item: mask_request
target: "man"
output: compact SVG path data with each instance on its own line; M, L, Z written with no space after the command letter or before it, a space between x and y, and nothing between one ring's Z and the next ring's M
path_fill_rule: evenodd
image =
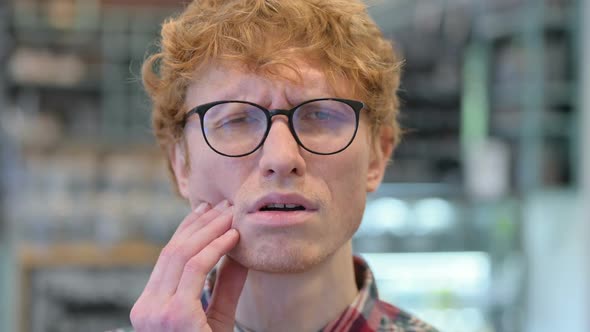
M377 189L400 133L396 120L398 102L395 93L399 83L400 61L358 0L196 0L178 17L168 20L162 27L161 51L149 58L144 65L144 83L154 103L153 118L155 134L165 154L177 192L191 204L192 212L184 219L158 259L148 283L130 313L135 331L435 331L432 327L393 306L379 300L371 271L361 258L353 258L351 240L362 219L367 193Z

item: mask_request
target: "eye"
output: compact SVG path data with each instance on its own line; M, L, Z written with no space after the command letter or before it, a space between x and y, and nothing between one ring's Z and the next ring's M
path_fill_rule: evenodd
M250 105L242 103L235 103L231 102L217 105L208 110L205 116L205 127L211 129L244 129L261 126L265 119L265 115L263 111Z
M340 109L331 108L325 107L307 107L301 110L299 116L302 120L309 121L341 121L346 120L347 116L346 112Z
M220 121L219 126L234 126L247 125L255 123L259 121L260 120L253 116L247 113L242 114L238 115L233 115L230 117L225 118Z
M310 119L311 120L325 120L333 118L333 114L332 113L321 110L313 110L315 111L311 111L306 114L306 118Z

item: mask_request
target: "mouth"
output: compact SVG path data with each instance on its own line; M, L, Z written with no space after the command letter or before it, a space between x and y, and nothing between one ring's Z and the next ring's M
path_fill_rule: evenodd
M270 203L260 208L259 211L263 212L268 211L286 212L299 211L305 211L306 209L303 205L295 204Z
M271 193L260 198L254 203L244 221L248 225L255 225L254 227L268 227L276 229L286 227L293 227L307 223L313 220L317 217L317 213L319 206L316 202L296 193Z
M290 212L303 211L312 212L317 210L317 205L310 200L301 195L294 193L289 193L285 194L281 193L272 193L262 197L255 202L249 212L251 213L262 212Z

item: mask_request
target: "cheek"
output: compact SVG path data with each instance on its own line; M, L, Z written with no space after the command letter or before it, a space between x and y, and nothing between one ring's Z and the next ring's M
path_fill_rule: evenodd
M344 150L349 152L349 155L344 155L346 158L338 163L340 170L340 176L343 182L339 190L341 198L344 202L340 202L344 206L351 207L347 213L352 213L357 216L362 216L366 199L367 189L366 191L369 155L368 150L368 142L363 139L358 139L350 146L350 150ZM365 138L362 134L357 138Z
M333 199L336 201L335 207L338 213L349 213L354 212L354 214L362 213L359 209L363 209L366 196L367 161L368 156L363 145L354 143L349 148L342 153L334 155L334 161L323 163L322 173ZM355 211L346 208L343 212L341 206L349 207Z
M356 209L358 203L364 206L364 199L366 195L366 167L357 159L344 164L341 177L342 181L341 186L338 190L342 200L344 201L342 206L351 206L352 203Z
M246 173L246 168L242 160L235 158L230 158L219 155L209 149L206 145L194 144L191 148L191 153L190 157L191 165L189 191L191 205L196 206L203 201L214 205L224 199L228 199L233 202L234 196L244 178Z
M369 142L364 128L360 128L354 141L341 155L342 160L338 160L337 164L341 170L341 176L347 178L351 185L358 186L362 184L364 186L356 188L364 191L365 187L370 155L369 154Z

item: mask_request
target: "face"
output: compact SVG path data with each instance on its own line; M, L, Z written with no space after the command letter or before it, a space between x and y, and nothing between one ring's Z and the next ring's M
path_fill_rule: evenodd
M215 204L226 198L234 207L233 226L240 232L240 242L230 255L243 265L251 269L270 272L302 272L321 262L349 242L360 223L364 209L367 191L374 191L381 181L387 160L391 152L391 146L386 139L378 139L378 148L372 150L368 124L362 110L357 136L347 149L334 155L318 155L308 152L298 145L289 129L286 116L273 116L271 129L264 144L252 154L236 158L219 155L208 146L203 137L198 115L191 116L185 128L186 147L177 146L171 155L180 193L188 200L193 208L204 202ZM325 97L355 98L350 95L335 95L321 71L307 65L299 65L304 85L297 84L292 81L261 76L233 67L212 67L188 88L186 99L187 110L204 103L222 100L241 100L253 102L270 109L289 109L306 100ZM288 211L268 211L260 207L272 203L302 205L306 210ZM190 168L185 167L183 148L187 148ZM344 84L338 91L346 91Z

